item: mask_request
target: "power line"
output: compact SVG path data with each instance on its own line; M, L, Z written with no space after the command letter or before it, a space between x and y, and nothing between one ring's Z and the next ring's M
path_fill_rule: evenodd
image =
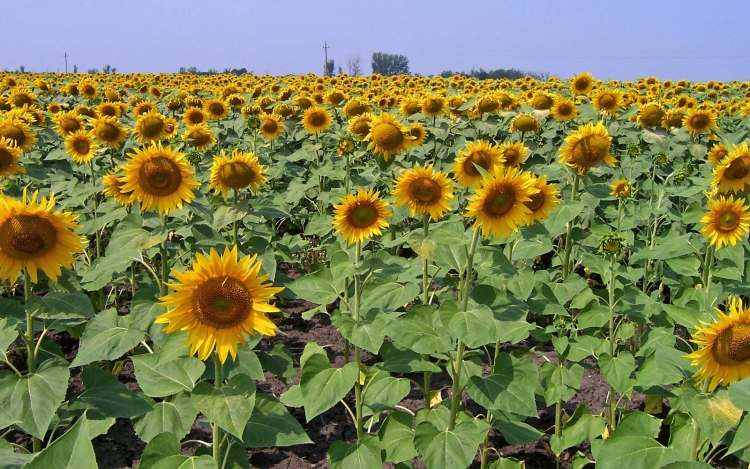
M328 66L327 51L329 47L328 45L327 47L327 41L325 41L324 44L323 48L324 48L325 59L324 68L324 76L328 76Z

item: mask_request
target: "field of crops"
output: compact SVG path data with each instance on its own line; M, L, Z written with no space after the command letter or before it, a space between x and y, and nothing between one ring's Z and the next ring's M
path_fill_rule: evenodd
M470 77L370 76L354 77L158 74L0 74L0 430L0 468L234 468L579 468L626 469L747 467L750 460L750 257L748 253L750 170L748 83L664 81L602 82L584 72L571 79L478 80Z

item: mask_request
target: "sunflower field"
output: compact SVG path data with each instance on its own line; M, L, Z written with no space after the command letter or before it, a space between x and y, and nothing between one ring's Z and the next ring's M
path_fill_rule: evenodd
M569 79L478 80L470 77L294 76L155 74L0 74L0 468L242 468L561 468L642 469L747 468L750 457L750 201L750 88L747 82L599 81L586 72Z

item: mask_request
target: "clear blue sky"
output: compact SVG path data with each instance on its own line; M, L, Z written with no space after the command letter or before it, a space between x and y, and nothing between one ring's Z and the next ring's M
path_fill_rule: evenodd
M139 0L42 0L18 1L0 0L3 24L0 28L0 69L17 70L22 64L28 72L64 71L64 55L67 51L69 71L75 63L81 72L109 64L121 72L177 72L181 66L203 69L245 68L256 73L282 74L323 73L323 41L329 43L328 56L346 71L346 58L360 55L364 73L370 73L370 55L376 51L407 55L412 72L427 75L453 70L512 68L549 73L565 79L586 70L599 79L631 80L652 75L660 79L714 80L750 80L750 43L747 32L750 3L743 0L717 2L644 0L614 1L514 1L370 0L366 1L220 0L147 1Z

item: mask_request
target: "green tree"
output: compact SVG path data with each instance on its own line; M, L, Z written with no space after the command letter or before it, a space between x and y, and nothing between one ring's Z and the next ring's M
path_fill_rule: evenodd
M409 59L404 55L391 54L380 52L373 52L371 59L372 74L388 75L409 74Z

